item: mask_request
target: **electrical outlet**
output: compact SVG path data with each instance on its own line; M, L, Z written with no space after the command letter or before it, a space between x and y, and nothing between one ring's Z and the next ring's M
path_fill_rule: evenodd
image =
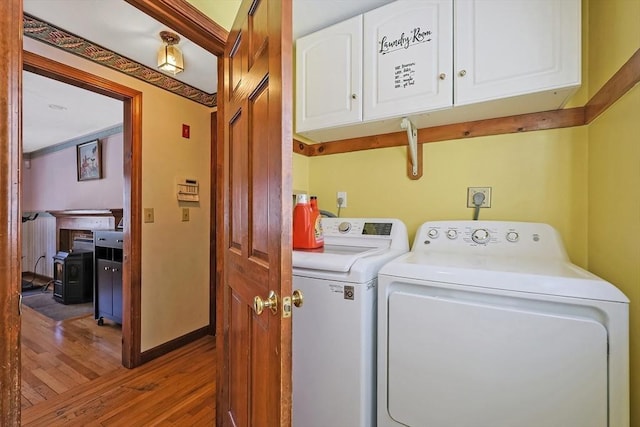
M185 222L189 221L190 219L190 217L189 208L184 207L183 209L182 207L182 221Z
M480 206L482 208L491 208L491 195L492 187L468 187L467 204L467 208L475 208L475 206L473 198L476 193L483 193L485 197L484 200Z
M337 196L336 201L338 209L339 208L346 208L347 206L347 192L337 192Z

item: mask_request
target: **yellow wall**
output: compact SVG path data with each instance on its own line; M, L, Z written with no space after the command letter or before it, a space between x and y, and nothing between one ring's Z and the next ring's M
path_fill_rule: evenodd
M471 219L474 211L466 207L466 193L469 186L492 186L492 207L481 210L480 219L546 222L557 228L563 237L572 260L582 266L586 266L586 172L586 128L573 128L424 144L424 175L420 180L412 181L407 178L405 168L407 148L391 148L311 158L309 168L309 191L318 196L320 209L336 212L335 201L337 191L347 191L347 208L342 209L341 217L397 217L404 221L412 238L418 226L428 220L455 219Z
M241 2L241 0L186 0L191 4L205 14L215 20L215 22L227 30L230 30Z
M309 166L310 160L308 157L298 154L294 153L292 166L293 170L292 177L293 181L292 184L292 188L294 192L301 191L308 191L309 187Z
M589 193L588 227L589 269L596 274L612 282L622 290L630 300L630 332L631 390L633 426L640 426L640 220L640 146L638 138L640 134L640 123L638 114L640 110L640 87L637 86L608 111L589 126L589 168L588 183Z
M147 350L209 324L209 272L210 166L210 115L211 109L133 78L25 37L24 42L25 49L143 92L142 111L142 206L155 208L155 223L142 223L142 334L141 350ZM200 180L201 200L197 206L190 206L190 222L182 222L176 195L175 177L194 177ZM181 123L191 125L191 138L187 140L181 138Z
M640 142L640 87L637 86L588 126L588 265L590 270L618 286L630 300L630 340L631 426L640 427ZM592 97L602 86L640 46L640 0L591 0L589 14L589 89Z

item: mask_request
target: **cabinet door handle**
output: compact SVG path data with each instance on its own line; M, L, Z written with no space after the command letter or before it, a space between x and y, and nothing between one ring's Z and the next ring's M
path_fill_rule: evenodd
M98 238L99 241L104 241L107 239L105 238Z
M352 94L351 97L351 98L355 100L357 98L356 94Z
M466 70L462 70L459 72L459 76L462 77L464 77L466 74L467 73Z
M446 79L446 75L445 73L441 73L439 76L440 81L441 80L445 80Z
M118 268L114 268L113 267L112 272L117 272L120 270Z
M110 268L105 266L104 269L104 271L109 271Z
M119 239L115 241L118 243L123 243L123 240Z

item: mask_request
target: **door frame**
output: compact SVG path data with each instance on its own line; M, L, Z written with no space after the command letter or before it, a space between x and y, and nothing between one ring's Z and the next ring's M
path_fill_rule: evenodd
M126 368L133 368L140 365L141 358L141 213L142 123L142 92L24 50L23 55L23 69L30 72L119 100L123 102L123 185L124 253L122 270L123 278L122 363Z
M20 178L22 155L22 0L11 0L3 3L0 18L0 48L4 54L5 61L0 61L0 95L4 102L0 103L0 193L0 284L0 381L0 425L12 426L19 425L21 405L20 376L20 318L21 290L20 286L21 266L21 213Z

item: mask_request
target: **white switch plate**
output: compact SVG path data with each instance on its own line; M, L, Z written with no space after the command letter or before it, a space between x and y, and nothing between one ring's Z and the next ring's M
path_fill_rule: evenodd
M337 192L336 201L337 207L342 208L346 208L347 206L347 192ZM342 198L342 204L338 203L338 199Z
M147 223L153 223L154 221L154 209L152 208L144 208L144 222Z
M480 207L483 208L491 208L491 193L492 187L468 187L467 204L467 208L475 208L475 204L473 202L473 198L474 194L479 193L484 193L485 197L483 202Z

